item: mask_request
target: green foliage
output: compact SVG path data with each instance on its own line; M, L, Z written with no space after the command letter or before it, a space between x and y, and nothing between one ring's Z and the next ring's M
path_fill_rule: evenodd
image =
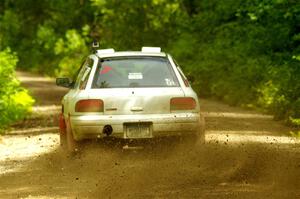
M171 38L176 34L176 30L174 33L174 27L179 26L178 21L185 18L186 14L180 8L180 0L153 0L145 1L125 0L121 1L117 0L103 1L105 0L92 0L93 6L96 16L102 16L100 17L95 17L95 25L94 32L98 33L96 35L101 41L103 47L114 47L122 50L126 50L130 49L139 50L142 45L149 46L159 46L166 47Z
M194 75L197 80L195 84L198 92L207 96L213 96L223 100L234 105L241 105L251 107L260 107L271 112L279 119L287 119L290 115L294 118L300 118L300 114L299 99L300 95L299 78L300 72L298 56L300 52L299 40L300 4L294 1L262 1L258 0L254 1L238 1L234 0L222 1L214 1L204 0L198 2L193 17L194 20L189 23L194 29L187 31L193 38L188 41L184 38L186 47L179 45L181 49L194 52L194 56L186 55L180 52L179 62L183 63L185 70ZM174 45L171 51L177 54L178 50ZM194 41L192 45L189 41Z
M15 44L16 46L16 42L17 42L15 38L17 37L20 30L20 22L17 14L10 10L6 10L0 18L1 24L1 28L0 41L3 46L7 46L11 44Z
M71 29L73 30L68 30L66 33L65 38L59 38L55 44L55 48L54 46L55 53L61 57L61 61L59 63L59 68L56 70L56 74L59 75L64 76L73 77L78 70L78 69L80 65L78 64L82 62L82 55L87 55L88 53L88 49L85 42L89 38L85 38L76 31L77 30ZM86 32L90 30L88 26L84 26L83 31L83 35L86 35Z
M19 83L16 79L14 70L18 60L15 54L10 51L10 48L0 52L0 86L1 84L0 91L0 129L9 124L22 118L29 112L32 105L34 101L28 94L26 90L20 87Z

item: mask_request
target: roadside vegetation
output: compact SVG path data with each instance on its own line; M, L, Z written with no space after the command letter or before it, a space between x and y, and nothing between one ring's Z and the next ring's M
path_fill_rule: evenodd
M15 74L15 67L18 60L15 53L10 52L12 51L8 48L0 52L0 110L0 133L4 126L12 123L23 118L30 110L31 106L34 101L30 95L28 95L27 91L20 87L19 83L16 79Z
M113 47L117 50L140 50L140 46L160 46L166 51L171 53L189 75L194 77L194 87L200 96L217 98L224 101L228 104L261 109L274 115L276 119L283 119L291 125L300 126L300 2L292 0L187 0L150 0L146 1L124 0L61 0L57 1L43 0L38 3L34 0L2 0L0 4L0 53L8 54L19 60L18 68L54 76L62 75L72 77L86 55L90 52L91 42L95 39L100 41L101 48ZM19 110L26 110L32 102L24 90L21 90L28 102ZM1 103L7 103L7 96L11 95L1 90L0 95ZM4 106L1 111L5 110L14 115L12 111L18 112L20 106L14 106L13 110ZM1 124L20 118L22 114L8 120L0 120ZM4 73L10 77L14 74L13 67ZM1 61L0 70L7 67L5 62ZM1 72L1 83L6 80Z

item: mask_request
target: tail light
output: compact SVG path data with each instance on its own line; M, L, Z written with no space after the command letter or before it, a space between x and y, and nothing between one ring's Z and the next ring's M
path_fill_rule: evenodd
M98 99L89 99L85 100L81 100L76 103L75 107L75 111L78 112L103 112L104 107L103 109L104 104L102 100Z
M178 110L192 110L196 108L196 102L194 98L190 97L175 97L177 98L172 98L170 101L170 109L171 111Z

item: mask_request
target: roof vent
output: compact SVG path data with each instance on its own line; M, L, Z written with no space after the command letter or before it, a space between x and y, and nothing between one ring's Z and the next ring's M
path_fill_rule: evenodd
M106 54L113 53L116 51L112 48L108 49L103 49L97 50L97 55Z
M161 52L161 48L159 47L142 47L142 52L151 53L160 53Z

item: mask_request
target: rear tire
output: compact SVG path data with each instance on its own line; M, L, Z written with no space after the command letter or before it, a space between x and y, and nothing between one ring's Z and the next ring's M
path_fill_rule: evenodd
M67 144L66 131L60 131L60 145L63 150L66 150L67 148Z
M66 125L65 120L62 112L59 116L59 127L60 141L60 145L64 151L66 148Z
M65 146L66 146L65 148L68 153L75 153L79 151L79 144L74 138L72 130L70 125L70 121L66 122L66 142Z
M200 122L199 126L200 124L199 128L198 133L198 139L201 144L205 144L205 119L203 115L204 114L200 114L200 119L199 124Z
M197 144L204 145L205 143L205 119L203 115L201 113L200 115L199 124L199 128L197 130L194 134L188 135L182 138L181 141L181 142L185 144L186 147L191 149L195 147Z

